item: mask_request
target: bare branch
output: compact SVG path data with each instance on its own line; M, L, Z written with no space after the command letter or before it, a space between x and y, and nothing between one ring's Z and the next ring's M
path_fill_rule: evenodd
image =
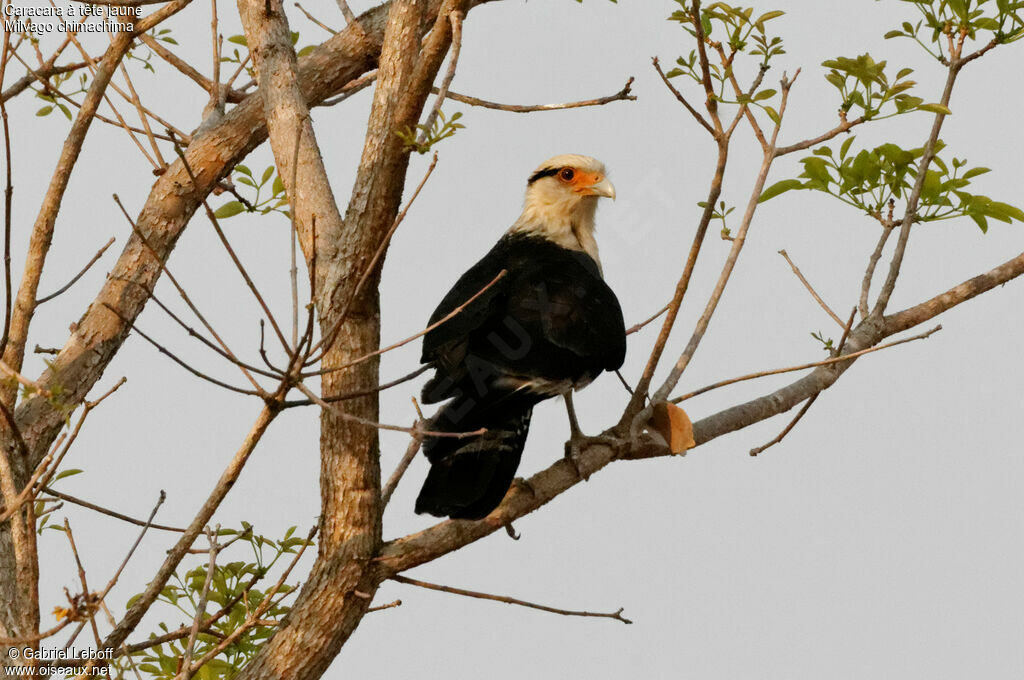
M884 318L884 324L887 335L905 330L931 319L945 311L1024 274L1024 252L990 270L961 283L940 294L925 301Z
M422 442L422 436L414 436L410 441L406 451L385 485L382 490L381 495L381 504L382 508L386 507L398 484L415 457L419 450Z
M356 17L345 0L337 0L338 6L344 17L347 24L351 25L356 23L357 19Z
M795 416L777 436L768 442L760 446L753 448L748 452L750 456L755 457L769 448L781 442L784 437L790 432L803 417L821 394L820 391L809 398Z
M338 32L317 19L297 2L293 3L310 21L331 34L335 36Z
M792 270L814 299L841 328L847 327L842 320L822 299L803 275L800 270L793 262L788 255L785 249L777 251L786 261L790 266Z
M676 98L687 110L694 118L700 124L715 138L716 132L702 115L689 103L678 89L677 90L664 73L660 65L659 58L653 57L652 62L655 69L665 85Z
M750 450L749 455L755 457L769 448L781 442L804 416L815 402L822 392L819 392L810 397L793 419L788 424L777 436L765 444ZM841 355L844 349L853 325L857 310L854 308L851 312L845 325L843 334L835 351L835 355Z
M626 336L637 332L656 320L670 308L668 303L657 312L647 319L632 326L626 330Z
M862 283L859 301L859 309L862 319L868 317L869 313L869 297L871 284L874 277L877 264L880 259L886 244L893 231L894 225L890 224L883 224L883 228L877 244L869 259L869 260Z
M36 303L37 306L51 300L66 291L78 281L104 253L115 241L115 237L111 237L89 261L66 285L49 295L38 299Z
M448 15L452 33L448 68L439 88L437 88L437 95L433 106L424 121L418 141L422 145L435 123L448 92L451 83L454 78L461 48L463 13L456 9ZM434 158L436 163L436 153Z
M199 85L208 93L215 92L215 86L213 82L172 52L157 39L147 33L137 37L159 56L184 75ZM239 91L227 88L224 94L226 102L237 103L243 100L247 95Z
M864 117L860 117L852 121L847 121L844 115L838 125L832 129L814 138L805 140L791 145L777 148L775 152L776 158L820 144L848 131L855 126L862 124L867 121Z
M625 85L620 91L608 96L585 100L554 104L523 105L501 104L462 94L449 90L446 98L473 106L509 112L522 113L561 110L604 105L617 101L634 101L638 98L630 92L634 78L630 77ZM437 93L437 89L432 87L432 92Z
M368 608L366 613L371 613L397 607L402 605L402 601L399 599L383 605L375 606Z
M211 584L215 573L216 565L216 560L221 548L216 539L216 533L207 527L205 531L210 548L206 575L194 616L181 664L182 670L177 677L187 680L192 677L192 663L195 645L201 622L207 606ZM216 525L218 533L220 525Z
M135 628L161 591L193 543L234 484L245 464L278 412L265 404L241 446L228 464L214 488L178 542L169 550L163 563L145 590L135 601L118 624L105 639L101 648L111 647L118 648Z
M599 613L584 611L577 611L561 609L533 603L506 596L495 595L448 586L444 586L415 579L400 575L392 575L390 580L427 589L479 599L483 599L516 605L565 616L608 618L616 620L628 625L633 622L622 616L623 609L621 608L612 613Z
M54 497L85 508L93 510L102 514L110 516L137 526L146 526L146 522L84 500L56 490L48 486L44 486L40 489ZM180 533L184 533L186 530L182 528L150 523L149 527L153 529Z
M147 334L139 329L135 323L122 316L118 310L109 304L104 303L107 309L116 315L132 329L159 351L192 374L206 381L230 391L252 396L264 397L265 393L261 391L249 390L225 383L195 368L162 345Z
M309 355L324 347L323 351L319 357L306 360L307 365L320 359L333 344L354 303L360 294L371 275L377 270L377 266L387 249L391 239L433 172L438 162L438 155L436 151L428 168L409 200L397 215L362 273L351 293L338 315L338 319L331 330L310 350ZM345 367L349 367L364 360L373 354L348 363ZM376 354L382 353L379 349Z
M331 403L363 397L386 390L398 385L409 381L417 377L431 368L430 364L425 364L401 377L376 386L354 391L334 394L326 397L321 397L324 402ZM286 400L281 403L281 409L310 405L314 403L311 399L302 399L300 400Z
M786 111L790 89L800 73L799 68L790 80L784 75L781 81L782 92L777 121L774 127L768 149L764 153L762 163L752 188L741 223L715 286L689 340L686 347L662 385L651 398L651 404L666 400L695 353L708 327L742 250L770 169L774 158L775 145ZM635 430L644 419L638 415L631 424L631 430ZM716 130L721 127L716 122Z
M671 403L679 403L718 388L754 379L825 366L846 362L854 358L906 343L927 338L942 328L940 325L924 333L892 342L872 347L848 354L832 357L828 359L784 368L774 369L743 375L735 378L719 381L672 399Z
M375 357L403 346L441 326L461 313L471 304L504 277L509 273L503 269L487 284L467 300L440 319L417 333L402 340L339 365L313 372L301 374L301 377L310 377L316 375L326 375L353 367Z

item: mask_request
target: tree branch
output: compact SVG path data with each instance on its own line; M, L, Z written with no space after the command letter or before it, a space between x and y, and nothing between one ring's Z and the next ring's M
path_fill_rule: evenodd
M390 578L397 582L426 589L469 597L511 604L565 616L582 617L593 617L614 619L628 625L633 622L622 616L623 609L621 608L612 613L598 613L586 611L578 611L561 609L533 603L507 596L496 595L436 584L399 575L395 575Z

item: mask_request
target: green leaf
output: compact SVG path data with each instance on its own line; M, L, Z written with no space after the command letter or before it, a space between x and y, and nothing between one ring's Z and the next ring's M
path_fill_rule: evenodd
M52 111L54 107L52 106L44 106L37 111L35 115L39 117L49 115Z
M260 186L263 186L273 174L274 168L273 166L268 166L265 170L263 174L260 182Z
M845 159L850 147L855 139L855 136L849 136L843 143L840 148L840 160Z
M905 32L898 30L890 30L883 35L884 39L890 39L898 37L905 37Z
M247 46L247 41L244 35L233 35L228 38L228 42L248 47Z
M53 481L57 481L61 479L73 476L79 474L84 471L80 469L69 469L60 472L55 476Z
M790 190L803 188L803 183L796 179L789 179L780 181L765 189L759 198L757 202L762 203L783 193Z
M776 125L780 125L780 117L777 111L773 107L767 106L763 106L764 110L769 117Z
M926 104L917 105L917 110L925 111L947 115L952 115L952 111L947 107L939 103L930 103Z
M1012 205L1006 203L995 201L991 201L990 208L999 213L1020 222L1024 222L1024 211Z
M231 217L245 211L244 205L238 201L231 201L221 206L214 214L215 217L219 219L223 219Z
M777 91L773 89L766 89L757 93L753 98L754 101L760 101L774 97L777 93Z
M965 179L970 179L977 176L984 174L991 171L989 168L983 167L975 167L965 172L962 178Z

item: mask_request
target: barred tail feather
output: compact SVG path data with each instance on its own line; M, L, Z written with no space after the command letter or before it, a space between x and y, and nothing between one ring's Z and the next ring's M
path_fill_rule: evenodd
M533 403L510 399L491 405L468 405L462 400L456 399L441 409L432 421L431 428L436 431L463 432L486 428L486 434L465 438L429 437L424 440L424 452L432 465L415 504L416 513L450 517L454 519L481 519L497 507L510 487L519 464L527 436Z

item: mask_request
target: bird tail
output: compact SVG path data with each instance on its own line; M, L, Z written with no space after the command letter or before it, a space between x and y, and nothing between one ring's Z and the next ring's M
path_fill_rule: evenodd
M535 399L507 395L501 400L479 403L469 398L457 397L443 407L432 420L429 426L432 431L457 433L486 428L484 434L464 438L448 437L425 437L423 450L432 465L415 504L415 512L461 519L481 519L500 504L511 484L520 461L527 435Z

